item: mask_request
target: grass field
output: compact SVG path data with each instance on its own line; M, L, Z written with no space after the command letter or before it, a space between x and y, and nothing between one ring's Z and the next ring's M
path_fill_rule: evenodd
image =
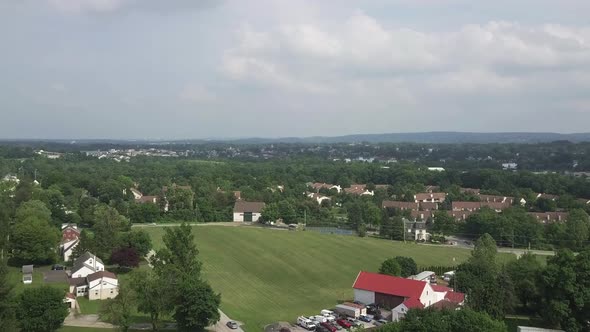
M8 267L8 276L9 280L15 288L14 290L17 294L23 291L24 289L38 287L43 285L47 285L64 290L68 289L69 285L65 282L61 283L45 283L43 279L43 272L50 271L52 266L44 266L40 267L34 267L33 278L33 282L30 284L23 284L22 279L22 273L20 267Z
M247 331L258 331L267 324L278 321L294 321L297 316L314 314L325 308L331 308L340 301L351 299L353 295L351 286L360 270L377 271L380 264L385 258L399 255L413 257L420 266L441 265L449 266L458 264L469 257L470 250L452 248L423 246L370 238L321 234L313 232L297 232L245 227L205 227L195 226L193 230L204 266L204 274L216 291L222 293L222 308L231 318L245 322ZM162 245L161 237L164 232L163 228L145 228L152 235L156 249Z

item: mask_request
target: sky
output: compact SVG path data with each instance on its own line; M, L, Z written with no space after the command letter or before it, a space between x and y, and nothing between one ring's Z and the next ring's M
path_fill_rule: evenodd
M88 139L97 138L128 139L163 139L320 136L374 133L442 131L497 132L507 131L590 132L590 1L580 0L237 0L20 0L0 2L0 138Z

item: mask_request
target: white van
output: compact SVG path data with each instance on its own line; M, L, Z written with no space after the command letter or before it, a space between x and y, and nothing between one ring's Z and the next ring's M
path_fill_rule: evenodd
M305 317L301 316L297 318L297 325L298 325L308 330L314 330L316 327L316 325L309 319Z
M325 310L321 310L320 314L325 317L328 322L333 322L336 320L336 316L335 316L333 311L324 309Z
M310 320L315 321L319 323L327 322L327 318L325 316L321 315L315 315L317 316L312 316L311 315Z

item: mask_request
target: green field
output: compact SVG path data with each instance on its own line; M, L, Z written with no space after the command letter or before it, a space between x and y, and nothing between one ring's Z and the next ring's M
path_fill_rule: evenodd
M267 324L278 321L294 321L297 316L314 314L325 308L331 308L340 301L351 299L353 295L351 286L360 270L377 271L380 264L385 258L398 255L413 257L420 266L439 265L450 266L458 264L469 257L470 251L462 249L416 245L371 238L331 235L308 232L283 231L250 227L209 227L195 226L193 230L204 266L204 274L216 291L222 293L222 309L233 319L245 322L247 331L258 331ZM161 237L164 232L163 228L145 228L153 237L155 248L162 246Z

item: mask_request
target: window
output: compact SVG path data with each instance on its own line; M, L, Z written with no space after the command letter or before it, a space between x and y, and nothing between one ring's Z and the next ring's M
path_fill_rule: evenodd
M111 289L110 292L112 294L115 292Z

